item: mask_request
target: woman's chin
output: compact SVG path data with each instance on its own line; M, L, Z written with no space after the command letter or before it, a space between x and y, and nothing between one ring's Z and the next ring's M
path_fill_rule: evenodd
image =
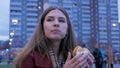
M55 37L50 38L50 39L55 40L62 40L64 38L62 37L57 36Z

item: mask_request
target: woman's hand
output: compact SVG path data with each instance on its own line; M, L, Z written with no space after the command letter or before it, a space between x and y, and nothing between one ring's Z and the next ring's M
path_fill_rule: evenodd
M95 58L94 57L87 48L83 48L88 51L88 56L87 54L88 58L88 60L87 58L88 63L90 66L90 68L92 68L93 63L95 62Z
M75 56L71 59L71 53L69 51L67 59L63 67L64 68L91 68L92 65L94 61L94 57L90 54L92 53L84 54L86 53L80 53Z

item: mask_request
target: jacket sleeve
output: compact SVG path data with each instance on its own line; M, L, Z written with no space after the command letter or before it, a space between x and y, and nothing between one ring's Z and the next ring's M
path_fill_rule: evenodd
M33 56L29 55L28 55L23 61L21 64L21 68L36 68L34 67L35 65L34 61Z

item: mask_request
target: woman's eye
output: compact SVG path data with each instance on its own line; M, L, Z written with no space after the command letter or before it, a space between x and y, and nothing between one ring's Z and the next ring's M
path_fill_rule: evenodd
M52 20L54 19L50 18L46 20L49 22L50 21L54 21Z
M60 20L58 21L64 23L66 21L64 20Z

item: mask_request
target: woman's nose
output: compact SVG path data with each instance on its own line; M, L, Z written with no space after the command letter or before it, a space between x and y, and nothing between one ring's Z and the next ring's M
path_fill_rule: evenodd
M55 20L54 23L54 27L59 27L59 24L58 20Z
M59 27L59 25L60 24L56 23L55 22L54 27Z

